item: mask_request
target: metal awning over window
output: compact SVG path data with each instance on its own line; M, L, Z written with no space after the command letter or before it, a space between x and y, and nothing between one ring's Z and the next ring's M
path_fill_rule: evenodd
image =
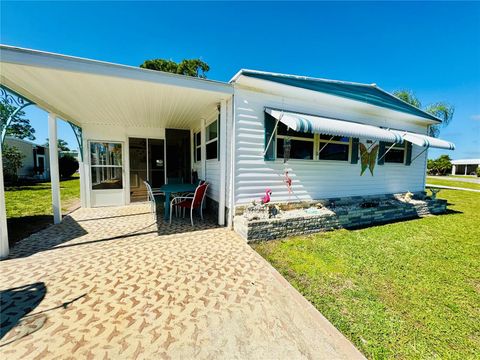
M389 130L394 133L395 133L403 138L404 140L421 147L432 148L437 148L451 150L455 150L455 144L441 139L435 138L420 134L403 131L395 130Z
M374 126L346 121L317 116L301 114L268 108L264 111L294 131L316 133L334 136L343 136L357 138L364 138L374 140L396 143L402 143L403 139L400 134Z

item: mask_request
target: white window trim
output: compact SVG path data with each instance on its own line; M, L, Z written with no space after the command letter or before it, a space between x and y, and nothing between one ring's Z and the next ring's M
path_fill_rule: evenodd
M214 158L208 159L207 157L206 150L205 152L205 160L208 161L219 161L218 151L219 127L219 119L216 119L205 125L205 149L206 149L207 145L208 145L214 142L217 142L217 156ZM207 141L208 131L207 131L210 125L211 125L215 122L217 122L217 127L216 125L217 131L217 136L214 138Z
M198 132L194 132L194 163L198 163L202 161L198 159L197 158L197 150L200 149L200 156L201 154L201 130L196 131ZM199 135L200 139L200 144L197 144L197 135Z
M114 191L125 190L126 186L125 181L125 168L124 170L125 162L125 158L124 153L125 149L124 142L120 141L102 140L88 140L87 145L88 143L88 163L90 170L90 191L108 191L112 192ZM93 165L91 162L91 143L100 143L117 144L121 144L121 155L122 165L107 165L97 164ZM92 171L93 168L121 168L122 176L122 189L93 189L93 185L92 178L93 180Z

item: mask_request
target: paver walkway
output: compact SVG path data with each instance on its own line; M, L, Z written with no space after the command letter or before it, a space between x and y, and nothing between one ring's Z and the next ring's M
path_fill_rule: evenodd
M2 307L0 357L4 359L54 359L58 358L141 359L352 359L363 357L352 345L235 233L206 222L193 231L186 220L176 221L171 227L165 224L155 225L147 206L142 204L119 208L81 209L64 218L62 223L48 228L22 241L13 249L11 259L0 262L0 286Z

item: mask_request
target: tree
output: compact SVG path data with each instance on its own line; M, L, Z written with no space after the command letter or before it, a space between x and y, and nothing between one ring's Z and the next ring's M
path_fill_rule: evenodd
M69 155L64 155L66 156L62 156L59 160L59 172L61 177L64 178L68 178L72 176L79 168L79 164L77 160L73 156Z
M11 180L9 181L16 182L18 179L18 169L22 167L23 163L23 159L25 156L17 147L4 144L2 151L2 155L3 167L5 175L5 178Z
M25 117L25 113L22 109L16 113L6 131L6 135L21 139L35 140L35 130L30 124L30 120ZM15 111L16 107L8 103L2 99L0 102L0 132L2 132L5 126L10 115Z
M70 151L69 147L67 142L61 139L58 139L57 142L57 146L59 151ZM49 140L47 137L45 145L44 146L48 147L49 145Z
M434 175L446 175L446 174L451 172L452 165L451 162L449 155L441 155L440 157L434 160L428 160L427 165L427 169L429 174Z
M206 74L210 69L208 64L199 59L185 59L178 63L171 60L159 59L145 60L144 63L140 65L141 68L178 74L202 78L206 78Z
M429 135L434 137L438 137L441 128L449 125L453 118L454 112L454 106L449 104L445 102L437 102L427 106L423 108L424 111L442 120L442 123L437 125L431 125L429 128ZM409 90L397 90L393 92L393 96L394 95L407 103L416 107L422 109L421 101L417 98L413 92Z

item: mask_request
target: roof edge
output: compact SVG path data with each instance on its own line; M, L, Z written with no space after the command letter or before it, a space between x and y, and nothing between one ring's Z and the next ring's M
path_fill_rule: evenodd
M12 57L8 58L8 51L18 55L34 56L59 61L63 61L85 65L95 66L95 65L117 70L125 70L156 77L164 77L172 80L185 81L200 84L214 86L225 89L225 92L229 93L233 93L233 88L230 83L216 80L206 79L154 70L141 68L135 66L116 63L62 54L38 50L3 44L0 44L0 62L19 63L19 61L13 62ZM5 60L5 54L7 54L7 58ZM43 67L48 67L45 63Z
M338 84L354 85L363 87L374 88L380 91L386 95L397 100L401 102L407 106L420 112L425 115L423 118L441 123L444 121L435 116L426 112L425 111L410 104L381 88L375 83L369 84L362 83L328 79L297 75L281 73L278 73L263 71L247 69L240 69L232 78L228 83L235 83L242 75L249 76L249 74L256 75L265 75L301 80L315 81L322 82ZM286 85L289 86L295 86L293 85Z
M248 69L240 69L235 75L229 82L230 83L235 82L242 75L254 74L275 76L280 77L291 78L300 80L304 80L324 82L354 85L368 87L375 87L375 84L369 84L354 82L339 80L312 77L300 75L292 74L279 73L264 71Z
M14 136L7 135L6 137L5 135L5 140L12 140L17 141L31 145L47 148L48 148L48 146L36 143L32 142L34 141L23 139L21 139Z

